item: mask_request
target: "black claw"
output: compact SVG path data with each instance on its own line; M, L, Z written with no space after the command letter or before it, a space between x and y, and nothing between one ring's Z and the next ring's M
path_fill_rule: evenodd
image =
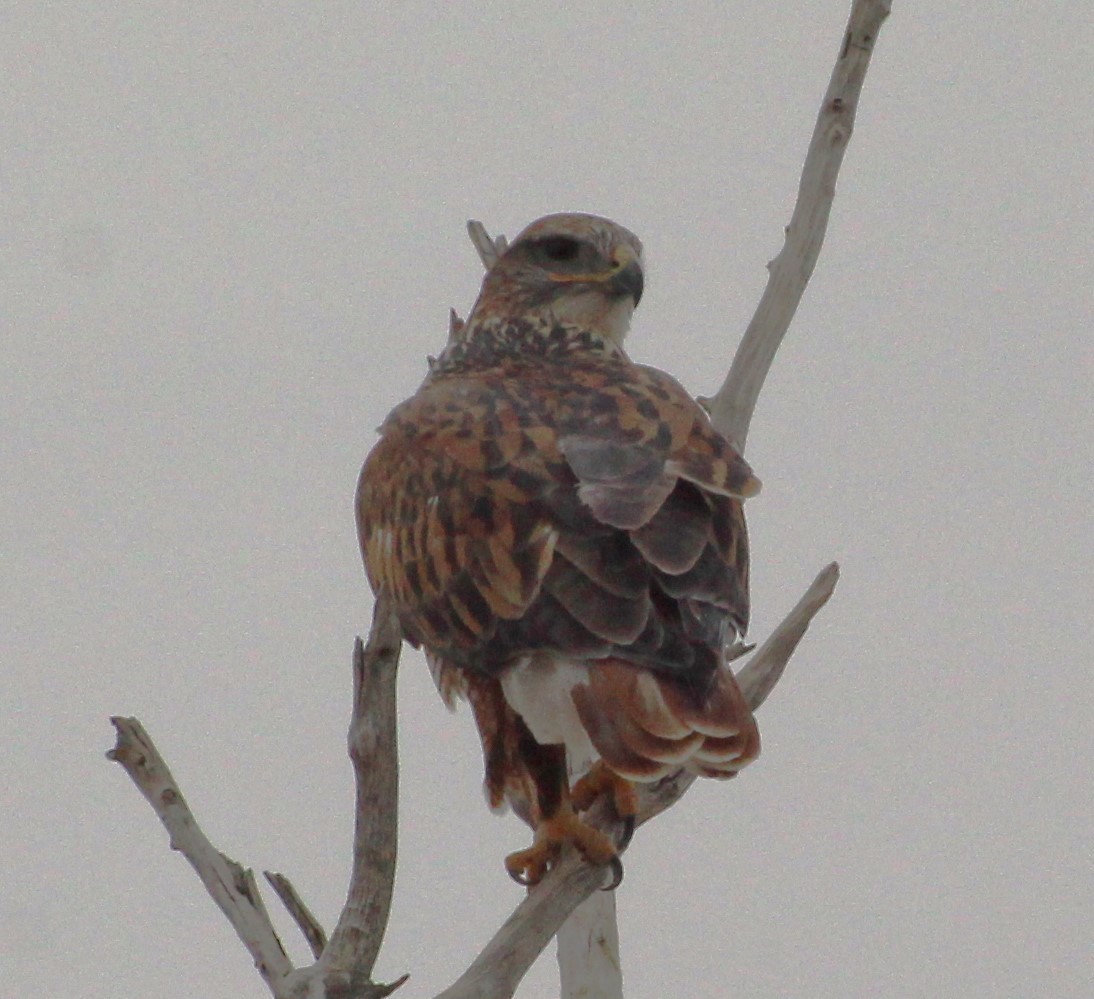
M624 871L622 863L618 856L615 856L607 863L611 870L612 878L611 882L607 885L601 888L602 891L615 891L623 881Z
M635 829L635 816L631 815L623 818L623 826L618 848L620 853L624 852L629 845L633 837Z
M520 885L527 888L533 886L534 883L521 874L509 871L507 868L507 872L511 878L513 880Z

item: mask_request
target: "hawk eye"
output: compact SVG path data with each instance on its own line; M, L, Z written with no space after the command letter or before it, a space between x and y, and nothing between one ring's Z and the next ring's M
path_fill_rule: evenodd
M544 256L554 262L562 263L574 261L578 257L581 247L578 241L569 237L561 236L547 237L540 242L540 247Z

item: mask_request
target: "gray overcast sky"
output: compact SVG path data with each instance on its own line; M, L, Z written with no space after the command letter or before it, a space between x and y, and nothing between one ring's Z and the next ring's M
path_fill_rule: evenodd
M782 239L807 141L844 27L847 3L592 4L8 4L0 17L0 330L0 663L0 864L0 993L13 996L265 996L244 952L123 772L105 761L111 713L143 719L217 846L250 865L287 872L329 927L340 906L348 870L352 781L344 750L352 635L367 628L370 606L350 507L356 474L383 414L414 389L445 337L448 306L467 312L482 273L462 226L472 216L509 235L548 210L583 209L614 217L643 238L651 266L629 349L704 394L717 387ZM761 400L748 448L766 490L749 508L754 560L754 637L762 638L827 560L842 561L843 582L761 716L765 755L733 784L706 784L635 838L619 900L628 997L1087 997L1094 972L1092 597L1091 22L1074 4L897 2L874 57L821 262ZM402 996L430 996L460 971L520 897L500 861L528 838L518 820L493 818L482 803L480 754L469 713L446 714L418 655L405 655L400 683L403 799L398 890L379 975L413 974ZM555 978L550 956L528 976L522 996L550 996ZM281 919L297 959L305 949Z

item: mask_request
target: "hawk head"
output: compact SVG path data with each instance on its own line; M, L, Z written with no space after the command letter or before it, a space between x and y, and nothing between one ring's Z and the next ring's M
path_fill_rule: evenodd
M617 345L621 345L643 290L642 247L635 234L605 218L585 214L569 213L545 216L524 229L485 276L481 293L465 326L464 336L473 337L476 330L520 317L547 331L559 325L593 333Z

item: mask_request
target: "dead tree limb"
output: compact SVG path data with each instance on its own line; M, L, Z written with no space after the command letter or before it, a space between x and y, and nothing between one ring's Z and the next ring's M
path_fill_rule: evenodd
M402 638L400 628L385 599L376 602L368 656L360 639L356 640L354 652L354 706L348 741L356 779L356 801L354 851L350 885L345 907L320 961L332 972L348 975L355 988L368 981L385 933L391 901L396 864L398 777L395 680Z
M152 806L169 832L172 847L185 855L246 946L275 999L381 999L405 981L406 975L390 985L374 984L369 977L387 924L395 862L395 681L399 650L397 626L383 599L377 603L368 645L355 644L355 708L349 736L358 784L354 863L347 902L334 934L314 965L295 970L272 926L251 872L218 851L204 835L162 757L136 718L113 718L119 740L107 757L121 764ZM571 854L529 893L464 974L436 999L508 999L535 959L575 909L603 884L605 873ZM834 563L828 566L737 676L754 711L777 682L809 623L831 595L839 573ZM695 778L680 772L641 789L638 825L650 820L676 802ZM282 875L269 876L282 882L277 894L295 899L288 907L311 942L323 932L313 917L297 915L303 904ZM615 818L606 803L599 803L588 816L591 823L616 835ZM340 931L345 942L336 947Z
M855 0L826 93L822 102L801 175L798 195L781 252L768 264L769 280L758 306L739 344L727 378L709 405L713 425L743 449L760 391L778 348L790 324L819 257L835 193L836 180L853 128L858 100L880 28L890 11L890 0Z
M107 757L123 766L169 832L171 847L183 853L242 940L275 999L380 999L394 991L408 976L389 984L372 983L371 974L387 926L396 861L397 809L396 679L401 640L399 626L383 596L374 606L373 623L367 644L356 641L353 658L354 698L348 741L357 787L354 855L347 901L329 943L322 928L284 875L265 873L303 933L318 961L313 965L295 970L273 927L252 873L218 851L201 830L166 764L137 718L112 718L118 741Z
M275 996L279 995L277 987L292 972L292 965L275 931L255 886L253 875L214 847L201 829L168 767L137 718L113 717L112 721L117 733L117 744L106 756L123 767L154 810L169 834L171 848L182 853L193 867L210 895L224 914L249 952L260 974Z

